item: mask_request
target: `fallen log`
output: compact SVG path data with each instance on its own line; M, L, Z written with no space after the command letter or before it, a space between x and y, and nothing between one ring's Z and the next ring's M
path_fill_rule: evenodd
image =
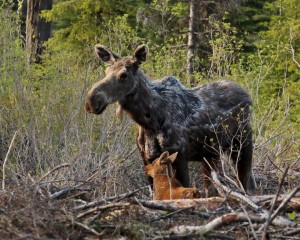
M234 204L234 200L229 200L223 197L210 197L212 198L189 199L167 200L161 200L147 201L143 200L142 202L147 202L148 206L144 205L145 207L149 207L149 205L151 209L150 203L154 204L167 206L175 209L184 208L193 206L195 210L203 211L205 210L210 211L214 211L218 208L223 204L225 200L230 203ZM258 205L262 207L267 209L270 205L273 199L274 195L259 195L257 196L249 196L249 200L250 199ZM293 196L289 201L286 206L286 211L300 211L300 196ZM278 196L278 198L275 204L275 209L281 204L282 200L283 202L289 195L283 194Z
M264 223L267 219L268 215L264 213L248 214L246 214L241 212L238 212L234 213L228 213L214 219L208 223L204 225L200 226L196 226L180 225L174 227L169 230L169 233L177 235L181 235L198 234L203 235L220 227L231 223L238 222L248 222L250 218L251 222L261 223ZM276 226L283 227L292 226L293 222L287 219L281 217L277 217L273 220L272 224Z

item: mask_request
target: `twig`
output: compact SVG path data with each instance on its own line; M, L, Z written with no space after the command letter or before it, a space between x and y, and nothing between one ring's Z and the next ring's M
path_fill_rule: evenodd
M53 200L59 197L68 193L73 190L78 189L76 188L81 187L82 184L78 184L78 185L71 187L65 188L61 190L50 195L49 198L51 200Z
M264 240L266 239L266 235L268 227L271 222L271 215L274 208L275 204L277 200L282 187L284 182L285 177L288 171L289 167L287 167L284 172L279 185L277 189L276 195L275 195L271 205L270 211L269 211L267 220L265 224L264 225L264 230L262 234L262 240Z
M300 64L296 59L295 54L295 50L292 44L293 38L292 30L290 27L290 44L291 48L290 51L291 49L292 59L296 65L300 68Z
M291 193L286 197L284 201L282 201L278 208L276 210L272 215L270 219L270 222L272 222L281 210L286 206L293 196L297 194L300 190L300 186L296 186L298 187L295 187Z
M73 223L89 231L99 237L103 235L104 234L100 233L94 229L89 227L90 226L88 226L76 221L73 221Z
M73 211L83 210L84 209L97 206L98 205L111 201L118 199L123 199L129 197L133 195L139 191L145 187L143 187L138 189L137 190L115 196L106 198L107 199L103 199L96 201L94 201L80 205L74 208Z
M70 167L70 164L69 163L65 163L60 165L59 165L55 167L49 171L38 180L39 183L43 180L49 175L55 171L61 169L59 168Z
M149 223L163 219L168 218L174 215L183 211L188 210L192 208L193 208L193 206L189 206L189 207L184 208L176 210L176 211L166 214L163 215L159 217L147 220L146 222Z
M110 208L115 208L124 207L129 205L129 203L111 203L109 204L108 204L104 206L98 206L82 213L78 214L76 218L77 219L81 218L87 215L100 210L104 210Z
M72 187L65 188L61 190L50 195L49 198L51 200L55 199L61 196L70 192L71 191L79 188L84 184L88 182L94 177L97 172L95 173L86 180L85 181L78 184Z
M290 236L288 235L293 235L299 233L300 233L300 228L296 229L294 229L289 231L284 234L285 235Z
M214 185L218 191L221 196L225 197L227 196L240 202L246 203L247 204L253 209L256 211L260 211L261 209L261 207L256 204L251 200L245 196L239 193L232 190L228 187L222 184L218 178L217 173L214 171L211 172L212 181Z
M149 210L140 203L139 202L138 200L134 195L133 199L134 199L136 203L138 203L141 208L146 212L148 211L149 213ZM149 186L150 188L150 185Z
M153 240L172 240L189 239L202 239L203 237L206 239L210 239L217 240L215 239L228 240L235 240L235 238L229 236L217 234L207 233L209 234L193 234L181 235L177 235L171 236L173 235L165 236L161 236L153 238Z
M258 239L257 235L253 227L253 225L248 213L242 205L240 204L241 207L248 220L251 230L255 239L256 240Z
M2 175L2 190L5 191L5 184L6 174L5 170L7 161L8 161L8 157L10 153L14 142L17 135L18 131L15 131L15 132L12 139L10 144L9 147L9 148L5 157L2 168L3 168Z

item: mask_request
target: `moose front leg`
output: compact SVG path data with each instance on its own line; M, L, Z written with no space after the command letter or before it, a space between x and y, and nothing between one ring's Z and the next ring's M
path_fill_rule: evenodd
M176 161L173 164L173 166L176 172L175 175L176 179L181 183L183 187L189 187L189 174L188 163L186 159L181 156L181 154L178 154Z

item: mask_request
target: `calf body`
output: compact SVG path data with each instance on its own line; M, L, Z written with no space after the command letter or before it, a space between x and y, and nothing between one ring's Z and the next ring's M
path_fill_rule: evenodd
M120 108L126 112L140 126L137 138L137 145L143 159L145 166L151 163L160 156L162 152L167 151L171 153L178 152L177 158L173 164L176 174L176 179L185 187L189 187L188 161L200 161L202 166L202 172L207 195L215 195L210 190L212 185L210 181L210 173L221 153L228 152L235 165L238 179L242 188L251 194L255 189L255 182L252 171L252 132L249 119L251 110L252 101L248 93L235 83L228 81L213 82L196 88L187 89L174 77L165 77L160 80L152 81L139 69L140 64L146 60L147 48L143 45L137 48L133 55L120 58L103 45L96 45L95 49L99 58L111 64L107 69L105 78L92 86L88 93L86 103L86 111L100 115L108 104L118 102Z
M176 159L177 153L175 153L169 156L169 154L167 151L160 154L162 155L150 164L145 167L146 173L153 178L153 187L154 191L153 200L160 200L179 199L183 199L200 198L200 192L195 188L187 188L183 187L177 179L175 179L172 173L172 169L171 165L174 161Z

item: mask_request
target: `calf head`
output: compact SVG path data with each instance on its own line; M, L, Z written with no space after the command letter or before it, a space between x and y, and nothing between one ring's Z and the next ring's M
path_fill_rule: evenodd
M172 169L171 165L175 160L177 156L178 152L176 152L171 155L170 156L168 151L164 151L160 156L160 157L153 161L152 164L148 164L145 168L146 173L153 178L154 178L155 175L159 175L168 174L170 177L172 174Z

